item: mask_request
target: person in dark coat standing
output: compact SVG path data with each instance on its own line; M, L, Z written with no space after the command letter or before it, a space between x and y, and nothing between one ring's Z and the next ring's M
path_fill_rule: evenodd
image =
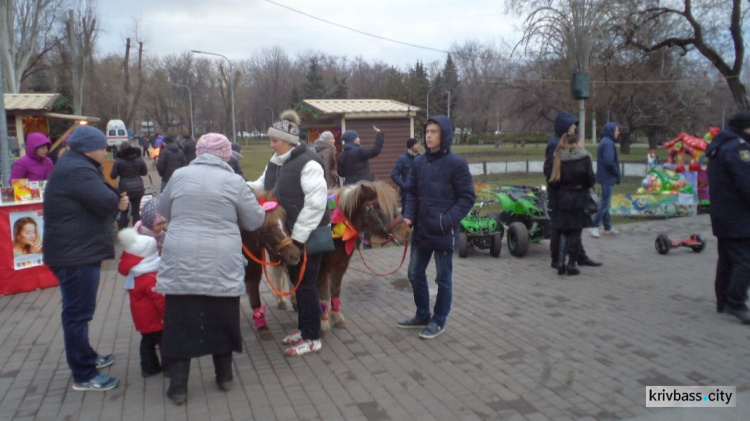
M554 188L554 198L556 218L555 223L559 237L558 242L557 269L559 274L577 275L581 272L577 267L578 257L581 247L581 230L591 226L591 217L584 212L590 189L596 182L591 157L580 143L577 135L564 133L554 153L553 166L548 181L550 186ZM566 255L569 255L568 264L564 263Z
M419 155L420 146L417 140L413 138L409 138L406 143L407 150L399 157L391 173L391 180L398 186L402 204L402 213L405 208L407 182L415 157Z
M559 143L561 136L566 133L572 134L576 132L578 123L578 119L572 114L567 112L559 112L554 123L555 135L550 138L547 145L545 153L545 159L543 167L545 178L549 180L552 169L554 157L554 153ZM560 237L556 231L555 199L556 195L555 188L549 185L548 196L548 207L550 211L551 227L550 252L551 252L551 264L552 268L558 269L557 263L558 249L558 241ZM595 261L589 257L581 244L578 257L578 264L582 266L601 266L603 263Z
M162 177L161 188L162 192L174 172L178 169L187 165L187 161L183 152L171 136L167 136L164 141L161 153L160 153L156 164L158 173Z
M62 297L62 327L67 361L73 375L73 391L101 391L113 389L120 383L117 379L98 371L114 363L114 355L99 355L89 344L88 325L94 314L102 260L114 258L114 242L113 221L117 213L126 209L129 205L127 194L120 194L105 181L100 167L107 155L105 134L92 126L80 126L72 134L68 142L70 150L61 156L47 183L43 207L45 222L43 237L43 248L44 262L58 278Z
M609 122L603 127L602 136L597 151L597 170L596 174L597 182L601 185L602 195L599 209L593 220L593 227L591 230L591 236L598 239L600 235L598 228L602 222L604 225L604 236L610 236L618 234L617 230L613 229L611 222L610 209L612 192L615 184L620 184L621 178L619 159L615 144L620 133L619 127L616 122Z
M352 130L347 130L342 136L342 141L344 142L343 151L339 156L337 160L337 172L340 177L344 177L344 185L351 185L363 180L369 181L373 181L374 177L370 168L369 160L378 156L381 152L383 147L385 134L376 127L372 126L376 133L375 145L371 148L367 149L361 146L361 141L357 132Z
M137 148L133 147L127 142L123 142L117 152L115 162L110 172L110 178L115 179L120 178L118 185L118 192L127 194L130 204L130 213L134 224L140 220L140 203L145 191L145 187L142 177L148 174L147 166L141 155L141 151ZM121 212L118 221L118 228L123 229L129 225L127 208L125 211Z
M735 114L730 118L728 127L714 138L707 148L710 197L711 201L710 212L713 234L718 238L718 258L715 281L715 289L718 312L725 312L736 317L745 324L750 324L750 315L747 304L750 275L750 111L745 110Z
M185 136L185 137L182 143L182 149L186 160L186 164L190 164L196 157L196 141L190 136Z
M245 178L244 173L239 162L243 159L243 155L241 153L241 145L236 142L232 142L231 145L232 151L232 155L227 163L232 169L235 173Z
M408 274L413 290L416 313L414 317L398 322L398 327L406 329L421 329L420 338L433 339L443 332L452 301L452 262L455 245L458 240L460 222L473 207L476 197L472 179L467 162L460 156L450 151L453 133L452 123L447 116L436 116L429 119L424 126L426 153L415 158L407 185L407 195L404 222L413 227L412 244ZM433 315L430 311L430 294L425 270L434 254L438 289Z
M316 152L320 157L323 163L325 178L328 189L335 187L339 187L339 178L337 174L335 138L332 132L328 131L324 131L314 143L314 148Z

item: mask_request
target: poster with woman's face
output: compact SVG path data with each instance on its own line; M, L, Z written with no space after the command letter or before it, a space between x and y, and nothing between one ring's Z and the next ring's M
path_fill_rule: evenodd
M37 210L35 211L13 212L9 214L13 245L14 266L15 270L20 270L43 265L42 244L43 222L43 210Z

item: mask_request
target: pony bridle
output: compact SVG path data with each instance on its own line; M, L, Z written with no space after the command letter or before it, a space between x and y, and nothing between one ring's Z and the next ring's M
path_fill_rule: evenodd
M272 245L264 238L263 242L265 243L265 247L269 252L273 253L278 256L281 256L281 251L286 247L293 244L293 240L291 236L286 236L275 246ZM286 235L286 231L284 229L283 223L280 219L278 222L281 228L282 232Z
M402 245L392 233L391 231L403 221L403 218L400 214L387 224L384 221L377 209L378 207L378 203L377 199L364 202L365 213L365 217L373 219L381 230L387 234L386 241L380 245L384 245L391 241L400 246Z

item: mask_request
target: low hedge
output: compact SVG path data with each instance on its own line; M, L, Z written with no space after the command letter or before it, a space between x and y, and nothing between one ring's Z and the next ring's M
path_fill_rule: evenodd
M486 133L470 135L467 140L466 144L477 144L482 143L485 145L492 145L498 141L502 141L504 145L513 143L522 144L546 144L551 136L549 133L535 132L531 132L529 133L512 133L496 135L492 133Z

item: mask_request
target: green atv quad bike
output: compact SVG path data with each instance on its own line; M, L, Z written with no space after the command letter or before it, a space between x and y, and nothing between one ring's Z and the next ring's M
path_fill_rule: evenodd
M509 252L514 256L521 257L526 254L530 243L537 243L544 239L549 239L551 235L551 227L547 204L547 196L546 185L538 188L523 185L519 186L502 187L494 192L496 197L502 208L499 217L499 221L504 228L507 236L507 244Z
M498 214L487 213L482 211L485 206L498 203L493 200L491 201L482 201L475 204L467 216L460 221L461 229L459 233L458 256L461 258L467 258L469 247L475 247L479 249L490 249L490 255L493 257L499 257L502 245L503 227L499 222Z

